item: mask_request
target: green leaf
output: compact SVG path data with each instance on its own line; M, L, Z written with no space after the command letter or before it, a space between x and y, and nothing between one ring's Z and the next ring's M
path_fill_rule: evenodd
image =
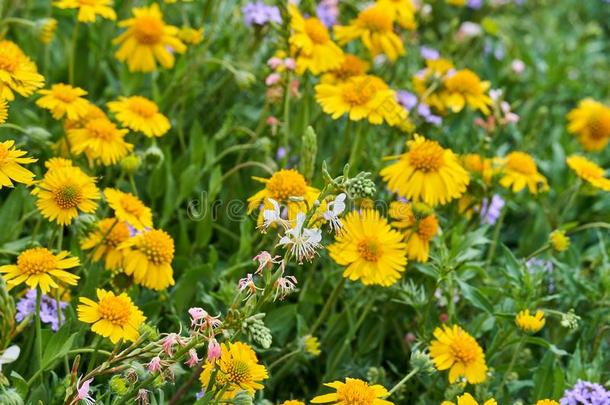
M456 279L465 298L474 306L479 309L483 310L489 314L493 316L493 307L485 295L480 292L480 290L475 287L469 285L458 278Z

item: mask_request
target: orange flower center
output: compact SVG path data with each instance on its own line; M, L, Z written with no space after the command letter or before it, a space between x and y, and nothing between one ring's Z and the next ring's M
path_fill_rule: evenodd
M287 200L290 197L304 197L307 191L307 184L305 178L295 170L288 170L282 169L272 175L266 186L267 191L270 193L272 198L279 201Z
M86 126L89 133L92 138L97 138L106 141L110 141L116 138L118 133L115 124L105 118L99 118L88 121Z
M72 86L60 84L52 85L52 93L53 97L65 103L71 103L76 100L79 96L78 92Z
M535 163L533 159L528 154L521 152L511 152L507 157L507 164L508 168L514 171L521 173L525 175L533 175L537 173L537 168Z
M120 202L123 209L128 213L135 216L139 216L145 210L145 206L138 198L131 194L125 193L121 198Z
M337 398L339 403L347 405L372 405L375 400L375 396L374 391L369 388L368 384L362 381L351 381L337 388Z
M477 357L477 352L475 344L464 337L457 337L452 343L450 347L450 351L453 356L458 362L465 363L470 363L474 361Z
M596 140L600 140L605 138L610 137L610 114L602 114L598 113L592 115L589 119L586 124L590 137Z
M230 382L234 384L239 385L246 382L250 379L250 372L248 364L246 362L239 360L234 360L228 364L225 371L225 376L228 380Z
M174 254L174 242L168 234L160 230L150 230L142 235L139 248L146 256L149 261L156 265L166 264L172 261Z
M336 77L340 80L344 80L350 77L361 75L365 74L366 66L360 59L355 56L351 55L346 55L343 63L338 69L333 72Z
M99 303L98 308L98 312L101 318L110 322L115 325L123 326L128 324L131 313L131 309L129 304L124 298L108 295L106 295Z
M369 84L365 81L355 81L346 85L343 91L343 98L346 103L352 106L360 106L365 104L369 101L374 97L376 88L373 85Z
M357 246L357 250L362 259L369 262L377 262L382 255L383 251L381 246L377 240L368 238L363 240L359 242Z
M391 16L379 7L372 6L361 12L358 18L360 23L367 29L374 32L391 32L393 28L392 25L392 20Z
M421 239L427 242L433 238L436 234L438 230L438 221L434 215L429 215L423 219L419 222L417 232Z
M329 36L327 28L316 18L309 18L305 20L305 31L309 38L316 44L326 44L329 40Z
M153 45L161 42L164 30L164 22L158 18L151 16L142 16L137 18L134 24L134 35L137 41L142 44Z
M451 77L447 78L445 84L448 90L452 92L456 92L462 94L481 94L483 91L481 87L481 82L477 75L472 72L468 70L461 70L452 75Z
M13 56L5 53L6 54L0 54L0 70L3 70L8 72L11 73L15 72L16 69L19 64L19 58Z
M54 198L55 202L59 208L66 210L76 208L80 204L82 200L82 196L80 188L76 185L72 184L65 184L58 189L54 194Z
M57 268L57 259L47 248L34 248L25 251L20 254L17 260L17 265L20 271L28 276L38 274L46 273Z
M412 146L407 154L408 161L415 169L426 173L438 171L444 164L444 150L436 141L426 141L425 142Z
M129 98L129 109L136 114L146 118L150 118L154 116L158 112L158 108L155 103L143 97L136 96Z
M105 244L111 247L115 248L121 243L128 239L130 235L129 229L125 223L118 222L115 224L115 219L106 219L100 223L99 231L102 237L106 235Z

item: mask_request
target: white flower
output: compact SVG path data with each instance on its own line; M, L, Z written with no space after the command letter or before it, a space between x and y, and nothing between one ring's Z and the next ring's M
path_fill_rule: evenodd
M11 363L15 361L16 361L19 356L20 352L20 348L16 345L13 345L9 347L0 355L0 372L2 369L2 365L5 364Z
M316 249L322 248L320 242L322 239L322 235L320 230L316 228L302 228L307 216L301 212L297 214L295 227L287 230L284 235L280 240L278 245L285 246L290 249L292 255L296 256L298 262L302 263L304 259L310 261L316 253Z
M329 224L330 228L336 232L342 227L342 223L338 216L342 214L346 207L345 201L346 197L346 193L342 193L337 195L333 202L328 203L328 208L326 212L324 212L323 217Z
M239 292L244 292L242 291L247 290L246 298L245 299L249 298L251 295L255 294L257 290L264 290L261 288L257 287L255 283L254 284L253 274L249 273L248 273L246 277L239 280L238 287L239 288Z
M296 277L292 276L281 276L277 281L275 285L276 289L276 293L274 299L275 301L279 297L280 300L282 300L296 288L297 281Z
M261 251L260 253L253 258L253 260L258 261L258 267L254 274L262 274L265 269L271 269L273 266L273 264L282 264L283 266L283 261L280 256L271 256L270 252L265 251Z
M278 224L282 225L286 230L289 226L288 222L281 217L280 206L278 202L274 199L268 198L267 200L273 205L273 209L267 209L263 211L263 225L262 223L263 232L270 226L275 223L280 223Z

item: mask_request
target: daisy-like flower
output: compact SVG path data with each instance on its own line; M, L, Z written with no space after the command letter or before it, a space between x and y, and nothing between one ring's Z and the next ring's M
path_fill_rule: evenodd
M78 21L88 23L95 22L96 18L98 15L105 19L116 20L116 13L112 7L113 3L113 0L60 0L52 4L56 7L63 9L78 9Z
M417 202L423 202L431 206L443 205L463 195L470 180L468 173L461 165L456 155L449 149L444 149L435 141L428 140L416 134L414 139L406 142L408 151L401 155L385 158L389 159L399 159L395 163L382 169L380 173L390 190L409 200Z
M356 19L352 20L348 26L334 26L334 32L340 44L343 45L355 39L360 38L367 49L375 56L380 54L384 54L392 61L405 54L405 50L401 38L394 32L393 23L395 12L395 7L387 7L384 1L368 7L359 13Z
M81 242L81 249L86 250L93 249L92 254L92 259L96 262L104 258L104 265L107 270L115 270L122 266L124 255L124 251L117 250L119 245L129 239L130 235L130 231L127 223L120 221L116 218L106 218L99 221L96 228L87 235Z
M421 102L431 107L441 113L445 113L446 109L444 100L441 96L442 83L448 75L454 71L454 66L449 60L439 58L435 59L426 59L426 68L414 75L412 79L414 90L420 98Z
M65 270L79 266L79 259L75 257L71 257L69 252L63 250L57 254L53 254L50 250L42 247L38 247L23 251L18 257L16 264L0 266L0 273L3 273L3 277L10 289L11 288L24 282L28 287L33 289L39 287L41 291L45 294L49 292L51 288L59 288L58 281L69 285L76 285L79 277Z
M518 192L527 187L531 193L535 194L541 191L545 191L548 187L547 179L540 173L533 158L529 154L518 151L509 153L505 158L496 159L499 164L502 177L500 180L500 185L508 189L512 189L513 192Z
M204 388L208 387L212 375L215 368L217 371L215 381L216 386L224 389L222 399L227 400L232 399L240 391L247 391L252 397L256 391L263 388L261 382L268 378L268 374L266 368L259 363L255 352L249 345L240 342L230 343L231 344L221 343L221 356L215 363L206 361L200 376L200 382Z
M578 139L586 151L600 151L604 149L610 139L610 107L590 98L579 101L578 107L570 111L567 116L568 120L568 131L572 134L578 137Z
M581 156L573 155L566 159L568 166L581 178L597 188L606 191L610 191L610 179L606 178L604 169L593 162Z
M44 95L35 102L40 107L49 110L52 114L53 118L57 120L61 119L65 117L71 120L77 120L85 116L87 112L87 107L90 102L81 96L88 95L86 91L78 87L74 87L67 84L59 83L53 85L48 89L39 90L39 94Z
M178 36L180 40L187 44L192 45L196 45L202 42L204 35L204 28L202 27L197 29L189 26L184 26L180 28Z
M315 255L317 250L322 248L321 242L322 238L321 230L314 228L304 228L304 222L306 219L306 214L301 212L297 214L295 226L287 230L278 243L278 245L286 247L297 260L300 264L304 260L311 261Z
M479 402L474 399L470 393L465 393L462 395L457 397L457 402L447 401L443 401L440 405L479 405ZM482 403L482 405L498 405L495 399L491 398Z
M334 69L330 70L321 77L321 83L336 83L343 82L348 79L355 76L364 76L369 69L369 64L355 55L351 54L345 54L343 62L341 65Z
M560 405L560 403L554 400L548 399L543 399L538 401L533 405Z
M479 110L487 116L490 112L490 107L494 103L487 93L490 87L490 82L481 80L475 73L467 69L462 69L446 76L443 82L443 89L439 95L447 108L454 112L459 112L467 105L473 109Z
M90 121L97 119L108 119L108 117L104 111L97 106L92 103L88 103L87 105L85 114L77 120L66 119L64 122L64 129L68 134L70 130L80 128L84 128L86 124Z
M388 396L388 391L382 386L377 384L371 385L364 381L347 377L345 382L337 381L323 384L335 390L333 393L316 396L310 402L314 404L320 404L343 405L347 404L362 405L393 405L393 402L383 399Z
M311 335L307 335L302 339L303 347L304 351L309 354L317 357L321 354L321 350L320 349L321 345L319 339L316 337Z
M570 244L570 240L569 238L564 230L555 230L550 233L549 238L549 242L554 250L558 252L562 252L568 249Z
M69 167L73 167L74 166L72 160L59 157L53 157L46 161L45 161L44 165L47 170L51 170L61 168Z
M273 174L269 179L253 177L253 179L265 184L265 188L252 195L248 200L248 214L258 207L263 204L262 210L258 220L261 226L263 222L262 212L265 210L274 210L273 203L269 200L273 200L278 203L286 206L288 211L288 219L292 221L296 218L297 213L306 211L311 207L316 200L319 194L319 190L313 187L309 186L304 176L294 169L281 169Z
M147 228L152 228L153 224L151 209L146 206L139 198L132 194L127 192L123 192L117 189L109 188L104 189L104 195L108 204L114 210L116 218L127 223L137 230L143 230Z
M391 225L403 232L405 242L407 246L407 255L410 260L415 260L421 262L427 262L429 255L429 248L430 240L437 234L439 229L438 220L432 210L422 204L415 204L399 201L395 201L390 204L389 214L394 220Z
M172 68L175 62L174 52L181 53L186 52L186 46L178 37L179 28L165 24L158 4L154 3L149 7L133 8L133 18L119 22L119 26L128 29L112 42L118 44L119 48L115 55L120 62L126 61L130 72L151 72L157 68L157 62L166 69Z
M75 154L85 154L90 161L99 162L106 166L115 164L128 155L133 149L133 145L124 140L129 130L117 128L113 122L106 118L98 118L87 121L83 127L70 129L67 134L71 144L72 150Z
M448 326L444 324L442 328L436 328L434 332L435 340L431 341L429 351L436 368L441 371L449 369L449 382L453 383L460 377L464 377L468 383L477 384L485 381L487 369L484 352L474 338L465 331L459 325Z
M108 105L109 110L114 113L120 123L131 130L140 132L149 137L161 137L169 130L171 126L167 117L159 112L158 106L152 101L142 96L133 96L131 97L122 97L117 101L109 102Z
M304 402L296 400L286 400L280 405L307 405Z
M466 170L481 177L485 183L489 185L491 182L494 172L492 159L486 158L478 154L474 153L462 155L460 157L463 165Z
M342 64L344 56L342 50L331 39L327 28L319 19L314 17L304 18L295 5L291 4L288 9L291 19L291 25L292 33L290 37L289 42L296 52L296 72L301 75L307 70L311 71L314 75L334 69L338 68Z
M156 290L161 290L175 284L173 277L173 270L171 265L174 255L174 242L170 235L163 230L151 229L135 235L117 247L120 250L124 250L124 270L127 275L132 275L136 283L148 288Z
M536 333L542 329L545 324L545 320L543 311L539 310L534 313L536 314L530 314L529 308L518 313L515 318L515 322L520 329L528 333Z
M366 209L360 212L356 211L349 212L344 218L341 232L337 235L335 243L328 247L330 257L339 265L346 266L343 276L352 280L359 280L366 285L379 285L387 287L395 283L400 277L401 273L405 271L407 262L406 253L406 245L402 242L403 236L397 231L392 229L386 220L375 210Z
M328 223L332 231L338 232L342 228L342 223L339 217L344 211L346 207L345 201L346 197L346 193L341 193L335 197L335 199L327 204L327 208L323 215L324 220Z
M37 159L26 157L27 152L16 148L14 140L8 140L0 143L0 190L3 187L12 187L14 186L13 182L23 183L27 185L31 184L35 175L20 165L24 164L35 163Z
M37 206L44 217L61 225L69 225L73 219L77 217L79 212L92 213L96 210L97 206L96 200L100 198L99 191L95 184L95 179L88 176L79 167L63 167L48 170L43 179L32 192L37 198Z
M23 52L15 43L7 40L0 40L0 99L4 99L10 101L14 99L14 92L26 97L32 94L38 89L44 86L44 77L38 73L35 63L28 57Z
M407 111L398 104L395 92L379 77L370 75L352 77L342 82L333 84L323 83L316 86L316 99L326 113L337 119L345 114L349 114L349 118L354 121L366 119L373 124L381 124L385 122L390 125L397 125L405 121L407 117Z
M97 302L85 297L80 297L77 309L79 320L86 323L92 324L91 329L94 333L110 339L113 344L116 344L119 340L134 341L138 339L139 335L139 329L146 318L126 293L115 295L112 291L108 291L101 289L97 289Z
M415 19L415 12L416 10L414 2L411 0L377 0L377 3L382 6L387 10L393 13L393 20L396 20L400 26L406 29L411 30L415 30L416 26Z

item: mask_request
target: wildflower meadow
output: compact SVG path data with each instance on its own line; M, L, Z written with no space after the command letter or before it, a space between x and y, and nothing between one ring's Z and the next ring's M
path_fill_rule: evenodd
M0 0L0 405L94 404L301 405L610 405L610 171L610 1L599 0Z

